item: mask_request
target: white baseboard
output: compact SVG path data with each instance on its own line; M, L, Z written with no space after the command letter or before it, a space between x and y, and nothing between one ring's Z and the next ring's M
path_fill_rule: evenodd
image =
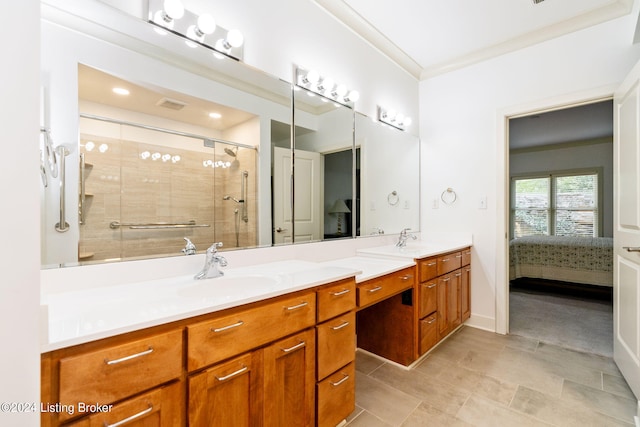
M485 330L491 332L496 332L495 323L495 318L493 317L484 316L476 315L472 313L471 317L465 322L465 325L479 329Z

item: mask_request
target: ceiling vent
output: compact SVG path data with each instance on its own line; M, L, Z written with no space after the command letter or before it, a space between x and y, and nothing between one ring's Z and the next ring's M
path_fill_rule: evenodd
M183 102L176 100L168 98L163 98L157 102L156 105L165 108L171 109L177 111L182 110L187 104Z
M533 0L533 3L536 4L542 3L544 0Z

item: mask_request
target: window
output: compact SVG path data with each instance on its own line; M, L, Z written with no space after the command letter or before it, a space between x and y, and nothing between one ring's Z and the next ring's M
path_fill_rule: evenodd
M598 208L599 204L598 193L599 172L590 171L581 173L560 173L543 176L523 177L512 178L512 199L511 220L512 236L517 237L536 235L581 236L598 237Z

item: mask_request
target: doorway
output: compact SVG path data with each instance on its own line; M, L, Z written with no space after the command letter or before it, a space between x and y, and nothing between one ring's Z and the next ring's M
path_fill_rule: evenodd
M509 332L570 348L612 357L612 286L613 182L613 108L611 99L521 115L508 118L508 174L509 190L507 198L509 242L507 288Z

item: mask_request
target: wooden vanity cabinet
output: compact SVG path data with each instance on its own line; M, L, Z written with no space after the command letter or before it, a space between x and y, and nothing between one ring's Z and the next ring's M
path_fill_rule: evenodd
M418 286L419 294L418 320L419 326L419 356L425 353L459 326L470 317L470 258L471 252L470 247L466 249L428 258L416 260L421 282Z
M355 408L355 379L352 368L355 360L355 324L356 286L354 277L329 284L221 311L54 351L42 355L42 403L53 405L57 403L77 406L82 403L112 405L108 413L48 412L41 415L42 426L72 425L77 426L111 425L158 426L301 426L328 425L346 418Z
M318 291L318 324L316 328L317 347L316 364L316 404L317 412L316 425L333 427L339 423L355 410L355 378L356 320L355 312L356 304L356 285L354 279L350 279Z

